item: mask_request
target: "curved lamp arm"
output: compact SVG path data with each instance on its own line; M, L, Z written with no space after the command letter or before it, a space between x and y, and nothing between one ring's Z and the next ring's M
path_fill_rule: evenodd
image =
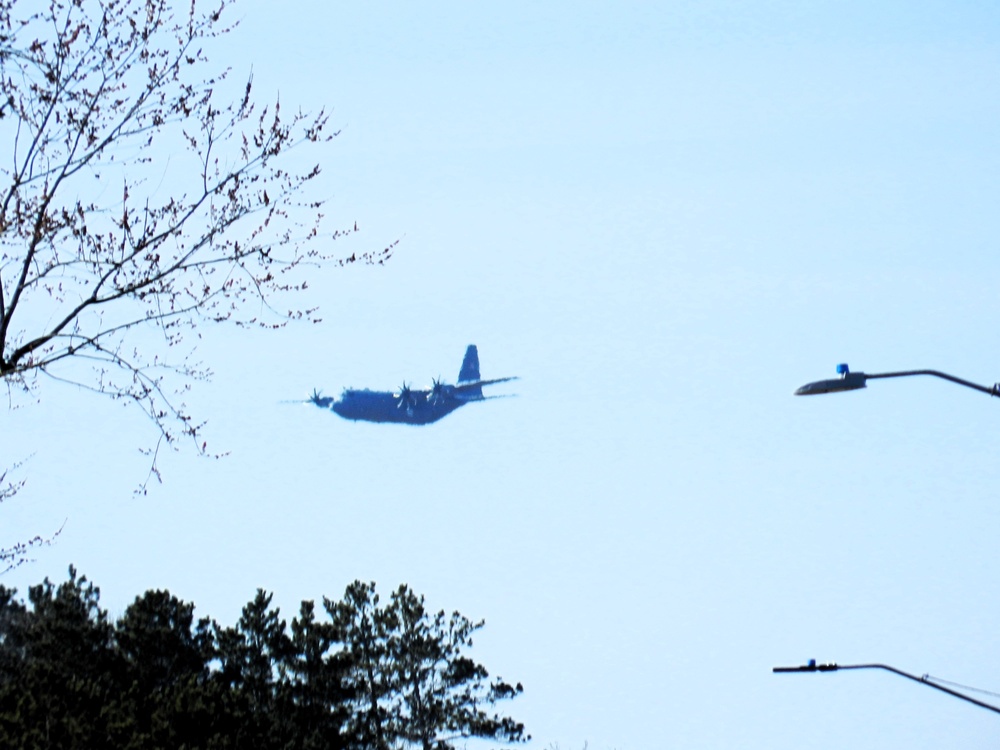
M817 664L814 660L810 660L806 665L794 667L773 667L772 673L807 672L827 672L843 670L868 669L879 669L887 671L928 686L996 713L1000 713L1000 707L983 702L969 696L930 681L927 675L919 677L887 665L876 664L840 665L835 663L823 664Z
M889 378L922 375L928 375L936 377L983 392L992 396L1000 396L1000 383L996 383L991 387L983 386L943 372L927 369L879 373L851 372L847 364L839 364L836 369L841 378L813 382L802 386L795 391L795 395L816 395L826 393L854 390L866 387L866 381L870 379Z

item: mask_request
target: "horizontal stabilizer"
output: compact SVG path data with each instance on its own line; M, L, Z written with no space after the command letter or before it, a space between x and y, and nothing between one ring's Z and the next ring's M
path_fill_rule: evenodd
M463 382L454 386L454 390L458 391L481 388L482 386L505 382L520 379L516 376L502 378L481 380L477 380L469 382Z

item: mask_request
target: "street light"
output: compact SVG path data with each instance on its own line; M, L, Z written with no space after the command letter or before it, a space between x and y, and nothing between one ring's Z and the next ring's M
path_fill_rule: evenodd
M844 391L854 390L866 387L866 381L872 379L925 375L935 376L988 394L992 396L1000 396L1000 383L996 383L991 387L982 386L936 370L917 370L881 373L850 372L847 363L837 364L836 371L841 377L834 379L812 382L802 386L795 391L793 395L814 395Z
M931 687L996 713L1000 713L1000 707L980 701L962 693L932 682L928 675L918 677L887 665L876 664L840 665L834 663L818 664L812 659L805 665L794 667L773 667L773 673L818 672L828 672L844 670L871 669L881 669Z

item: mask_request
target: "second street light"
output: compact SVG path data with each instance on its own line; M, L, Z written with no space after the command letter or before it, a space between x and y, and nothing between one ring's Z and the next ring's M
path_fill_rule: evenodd
M843 363L837 365L836 370L840 378L812 382L802 386L795 391L794 395L815 395L860 389L866 387L867 380L924 375L934 376L994 396L1000 397L1000 382L990 387L981 385L935 370L928 369L877 373L851 372L847 364Z
M835 663L817 664L815 660L809 660L808 664L792 667L773 667L772 673L831 672L845 670L877 669L889 672L935 689L990 711L1000 714L1000 707L978 700L961 692L941 685L928 675L920 677L903 671L888 665L875 663L847 665L840 665Z

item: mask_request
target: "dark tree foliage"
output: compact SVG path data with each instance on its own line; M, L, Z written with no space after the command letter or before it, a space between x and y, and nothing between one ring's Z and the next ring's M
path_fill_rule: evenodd
M458 739L483 738L514 742L530 739L521 723L485 710L522 692L522 685L511 686L499 678L490 682L487 670L464 654L472 645L472 634L485 624L472 622L457 612L447 618L443 611L433 614L426 612L423 596L419 597L403 584L392 594L389 605L380 607L374 583L353 582L341 602L324 601L325 607L339 631L351 666L348 676L354 709L347 728L353 747L383 750L400 746L418 746L424 750L450 750Z
M236 628L215 628L221 666L218 676L234 700L241 719L236 738L239 746L284 747L294 729L287 724L294 719L295 706L282 706L281 698L287 689L280 679L280 670L290 650L285 621L279 619L279 611L271 608L272 596L259 589L254 599L244 607ZM290 708L289 712L283 714L278 708Z
M68 581L55 587L49 580L30 589L27 603L18 600L14 591L0 586L0 747L29 750L44 748L176 748L316 750L450 749L458 739L479 738L513 742L529 739L521 724L486 709L521 692L521 687L490 679L485 668L466 656L472 633L482 627L458 614L426 613L423 599L402 585L382 608L373 584L352 583L341 602L323 599L328 618L318 620L313 602L305 601L289 627L272 604L272 596L260 589L232 628L205 619L195 620L194 607L163 591L150 591L135 600L114 623L99 606L99 590L71 569Z
M388 640L395 626L391 611L378 608L379 600L374 583L364 584L358 580L347 587L343 600L338 603L324 598L324 605L344 645L350 668L347 674L349 695L353 697L350 718L345 730L353 747L376 750L389 747L393 735L392 704L394 688L389 660Z
M122 663L119 691L113 704L116 716L110 735L117 745L139 747L200 747L213 734L223 734L235 730L234 721L225 721L231 705L224 690L211 678L209 666L215 655L211 624L206 618L194 623L194 606L177 599L165 591L150 591L135 600L115 625L113 647Z
M484 625L483 620L475 624L456 611L446 618L444 610L432 615L425 610L423 596L418 596L404 584L393 593L390 606L395 626L389 640L389 660L396 692L395 723L399 737L426 750L452 748L454 740L469 737L485 737L513 741L523 739L524 727L511 719L483 710L482 706L492 706L499 700L513 697L523 691L520 683L512 687L499 678L491 682L487 670L465 655L465 650L473 645L471 636Z
M351 692L348 678L351 662L348 654L340 649L342 640L334 623L317 621L313 601L303 601L298 616L292 622L289 646L279 667L281 675L278 709L286 715L294 713L303 748L308 750L341 747L348 743L345 731L351 720Z
M109 726L107 698L113 693L121 673L120 659L113 647L113 628L99 605L99 590L71 569L69 581L55 587L48 580L29 589L29 608L13 600L13 592L0 586L0 623L3 627L0 655L0 746L7 748L75 747L98 747L104 742Z

